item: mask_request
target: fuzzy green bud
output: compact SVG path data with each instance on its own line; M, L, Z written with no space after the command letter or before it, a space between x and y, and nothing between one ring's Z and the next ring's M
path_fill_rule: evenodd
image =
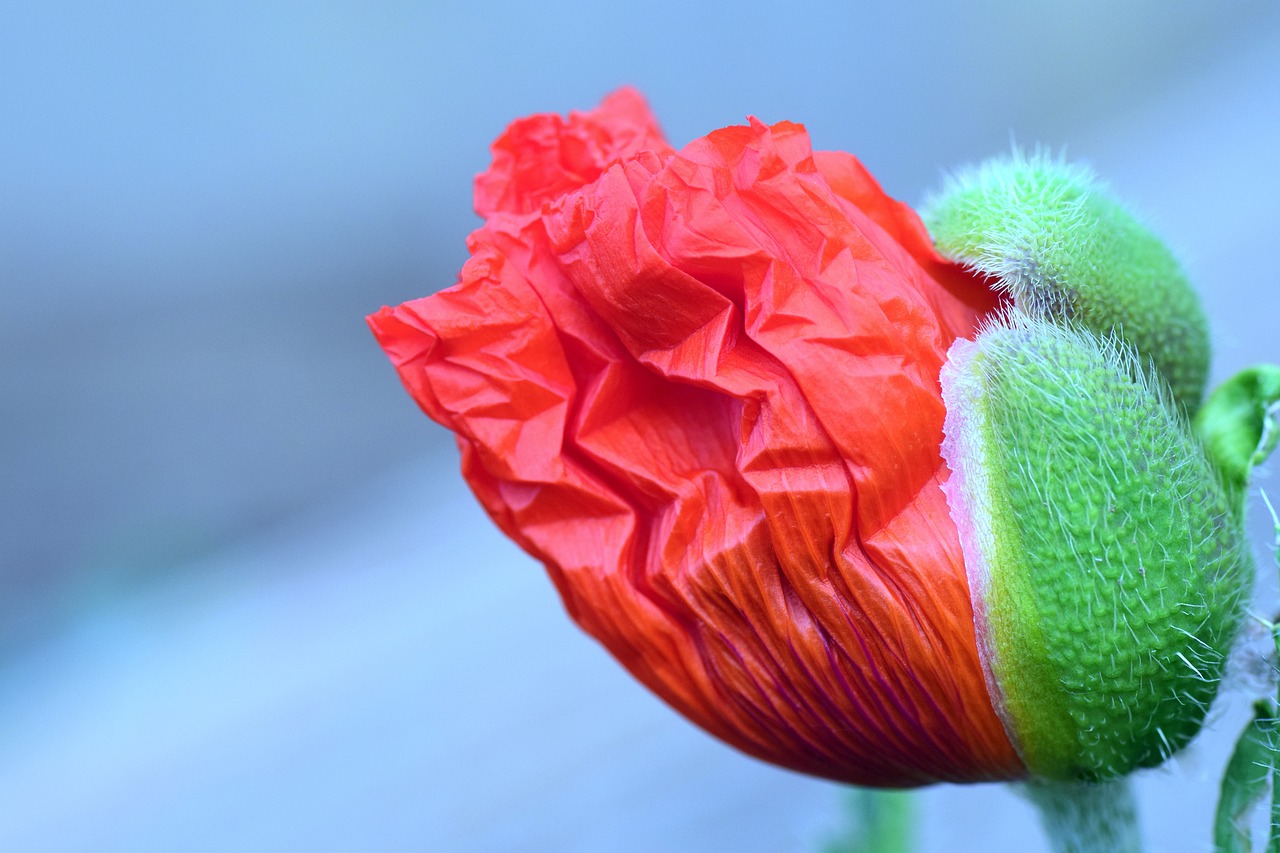
M1101 781L1162 762L1197 734L1223 674L1224 663L1240 622L1251 563L1233 501L1180 412L1168 402L1164 384L1148 377L1130 348L1081 329L1016 314L983 330L974 342L960 340L953 346L941 378L947 410L943 453L953 473L945 489L962 541L989 690L1010 735L1033 776L1064 781Z
M1040 156L1013 155L958 174L926 206L923 217L941 253L996 278L1023 312L1061 321L1069 321L1103 336L1115 335L1152 362L1186 412L1194 413L1202 399L1209 363L1207 323L1198 298L1172 253L1153 233L1116 201L1088 170Z

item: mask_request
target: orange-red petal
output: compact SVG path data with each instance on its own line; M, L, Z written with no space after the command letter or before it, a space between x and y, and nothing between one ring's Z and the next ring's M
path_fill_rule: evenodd
M557 139L610 137L584 165L562 170L564 145L510 146L517 164L477 183L477 206L494 213L470 241L472 256L454 289L375 314L369 321L414 397L429 415L457 433L467 480L501 529L546 565L572 616L650 688L707 731L754 755L797 770L856 783L892 786L1019 777L1025 772L986 696L959 542L943 496L941 366L952 340L970 333L997 302L988 285L938 259L914 213L888 198L849 155L813 155L804 128L790 124L725 127L673 153L631 104L625 118L577 113L557 129Z

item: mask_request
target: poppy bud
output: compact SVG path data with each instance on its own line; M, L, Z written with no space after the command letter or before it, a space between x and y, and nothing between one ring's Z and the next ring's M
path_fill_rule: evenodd
M571 616L647 686L696 724L747 753L792 769L847 782L888 787L1046 777L1098 778L1152 762L1185 742L1200 722L1238 615L1238 532L1179 417L1169 413L1117 345L1097 351L1075 331L989 324L1009 303L995 278L940 257L914 211L888 197L852 155L813 151L803 127L787 123L722 128L677 151L666 143L639 94L623 89L593 111L519 120L495 143L492 167L476 181L476 206L487 222L467 240L471 255L454 288L373 314L369 324L422 410L456 434L465 477L494 522L547 568ZM951 348L953 355L947 403L938 380ZM1106 300L1082 295L1077 320ZM944 420L948 425L951 468L943 458ZM1193 368L1182 393L1198 399Z
M1031 774L1047 779L1098 782L1161 763L1195 736L1214 697L1240 618L1252 567L1234 502L1182 417L1167 402L1161 380L1148 377L1124 344L1099 340L1084 330L1015 314L987 327L974 342L957 341L941 375L947 414L943 453L953 473L945 487L962 542L988 682L994 702Z
M1210 362L1207 324L1196 294L1166 245L1109 194L1105 186L1087 169L1041 156L1014 155L959 172L927 206L923 215L936 244L945 255L995 277L1024 312L1075 323L1102 336L1115 335L1155 365L1180 405L1192 414L1200 404Z

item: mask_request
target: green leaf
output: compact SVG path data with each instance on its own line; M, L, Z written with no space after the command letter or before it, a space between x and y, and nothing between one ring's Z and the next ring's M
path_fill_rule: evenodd
M1214 828L1214 853L1249 853L1252 849L1251 822L1255 811L1266 796L1268 785L1276 767L1276 746L1277 724L1274 707L1267 700L1255 703L1255 716L1245 729L1237 743L1224 774ZM1269 850L1276 850L1278 842L1277 805L1273 801L1271 811L1271 828Z
M1242 494L1252 469L1261 464L1275 448L1280 438L1280 367L1272 365L1258 365L1241 371L1216 388L1205 405L1195 417L1194 428L1204 444L1209 455L1230 485Z
M1280 853L1280 797L1276 797L1276 792L1280 790L1280 784L1276 784L1280 779L1280 767L1274 767L1272 773L1272 787L1273 795L1270 813L1270 823L1269 842L1267 848L1267 853Z

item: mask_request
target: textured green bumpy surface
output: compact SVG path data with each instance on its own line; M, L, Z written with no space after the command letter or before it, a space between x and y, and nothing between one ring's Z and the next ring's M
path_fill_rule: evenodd
M993 697L1031 771L1044 779L1098 781L1159 763L1194 737L1215 694L1238 622L1251 565L1234 505L1184 421L1124 347L1077 329L1017 315L984 331L976 343L957 342L942 378L948 411L945 453L953 473L947 494L961 530Z
M1149 358L1168 383L1176 400L1191 414L1200 404L1210 362L1207 324L1198 299L1173 255L1162 242L1116 201L1087 170L1039 156L1014 155L958 174L926 207L923 218L942 253L998 278L1024 312L1054 319L1069 320L1104 336L1115 332L1144 358Z

